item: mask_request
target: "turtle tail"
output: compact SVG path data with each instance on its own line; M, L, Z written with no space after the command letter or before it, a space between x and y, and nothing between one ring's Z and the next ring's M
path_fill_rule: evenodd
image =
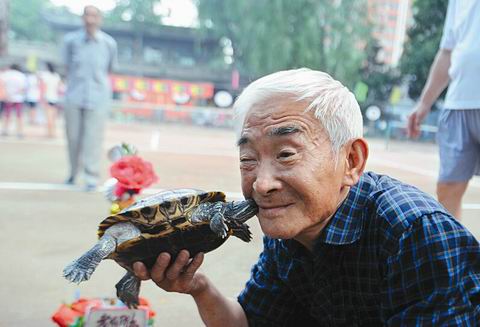
M66 266L63 271L63 276L71 282L79 283L83 281L88 280L95 270L98 265L101 261L115 250L116 246L116 241L112 236L108 235L104 235L95 245L95 246L88 251L79 258L75 260Z
M237 237L243 241L246 242L250 242L252 238L252 233L251 233L248 225L241 223L243 224L235 224L231 227L231 231L232 235Z

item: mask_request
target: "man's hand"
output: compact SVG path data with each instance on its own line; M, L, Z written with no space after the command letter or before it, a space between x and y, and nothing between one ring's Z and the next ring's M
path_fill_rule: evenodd
M170 265L171 257L168 253L161 253L153 266L149 272L142 262L135 262L133 266L135 275L142 280L152 279L159 287L169 292L174 292L190 294L196 302L202 320L206 326L213 327L233 326L246 327L248 326L246 315L241 306L236 300L229 299L222 295L208 279L205 275L197 272L203 261L204 253L199 253L191 261L187 250L182 250L178 255L174 262Z
M420 125L430 111L431 107L444 89L448 86L449 80L449 76L448 72L450 67L451 57L451 50L447 49L439 49L430 70L427 81L422 91L419 102L413 111L408 120L407 133L408 137L415 138L420 135Z
M158 286L168 292L175 292L193 295L201 291L205 286L201 275L196 273L203 261L204 257L204 253L198 253L191 261L188 250L182 250L178 255L175 261L171 265L170 262L171 256L167 253L161 253L158 257L153 267L148 271L144 264L140 262L135 262L133 266L135 275L142 280L152 279Z
M421 133L420 126L422 122L429 113L432 107L419 103L415 108L408 118L407 132L407 136L411 138L417 138L420 134Z

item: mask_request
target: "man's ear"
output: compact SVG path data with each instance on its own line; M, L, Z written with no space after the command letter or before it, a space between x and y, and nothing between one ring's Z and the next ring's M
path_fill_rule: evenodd
M352 186L357 183L365 168L366 163L368 156L368 145L366 141L362 138L358 138L348 142L345 146L346 155L345 160L346 160L344 178L343 182L344 186Z

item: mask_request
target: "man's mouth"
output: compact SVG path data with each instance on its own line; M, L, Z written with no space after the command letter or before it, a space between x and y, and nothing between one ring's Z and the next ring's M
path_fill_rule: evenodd
M287 204L283 205L278 204L280 205L259 205L259 214L257 214L263 218L273 218L283 214L287 209L288 208L294 204Z

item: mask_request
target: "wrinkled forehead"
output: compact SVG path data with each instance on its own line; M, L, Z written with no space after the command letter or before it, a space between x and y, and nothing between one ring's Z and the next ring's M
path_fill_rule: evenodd
M246 121L250 119L259 118L277 113L286 108L291 107L297 108L300 104L293 96L285 95L273 95L261 97L257 96L250 102L242 102L243 107L235 113L235 129L237 140L241 135ZM304 104L305 109L307 108L308 104Z
M245 115L242 125L237 136L237 145L241 145L246 143L255 142L258 137L262 138L265 137L272 140L283 136L297 136L304 135L308 138L313 138L326 136L326 132L321 123L315 116L311 110L307 111L309 103L305 101L275 101L267 101L259 102L251 107Z

